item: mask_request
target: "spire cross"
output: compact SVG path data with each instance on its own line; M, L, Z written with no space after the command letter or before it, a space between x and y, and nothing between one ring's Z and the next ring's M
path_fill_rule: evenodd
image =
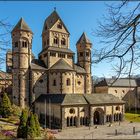
M56 11L56 7L54 7L55 12Z

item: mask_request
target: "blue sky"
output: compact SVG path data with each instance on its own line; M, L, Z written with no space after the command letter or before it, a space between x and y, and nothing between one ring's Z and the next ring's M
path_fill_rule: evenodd
M55 6L57 8L56 9L61 18L67 27L70 33L70 47L75 53L76 51L76 47L75 45L80 36L81 36L82 32L86 32L86 33L88 37L91 41L93 45L93 48L100 48L99 40L94 33L98 26L98 20L102 20L102 15L108 12L106 10L105 2L101 1L93 1L85 2L76 1L78 2L72 1L54 1L52 2L48 1L36 2L38 1L23 2L19 2L15 1L11 2L6 1L4 2L0 1L0 18L2 19L7 18L7 21L11 22L10 23L10 24L15 25L22 16L26 22L32 30L34 34L33 41L33 46L32 50L36 57L37 57L42 48L41 39L41 34L43 26L43 24L45 20L51 13L54 9ZM103 62L92 66L92 75L101 76L110 76L114 74L112 70L111 65L105 62Z

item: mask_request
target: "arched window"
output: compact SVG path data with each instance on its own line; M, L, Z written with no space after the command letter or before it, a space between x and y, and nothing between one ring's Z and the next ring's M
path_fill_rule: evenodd
M70 84L70 79L68 78L66 82L67 86L71 85Z
M15 42L15 47L18 47L18 42Z
M56 80L54 78L53 82L53 86L56 86Z
M116 108L117 111L120 111L120 107L118 105Z
M56 36L54 39L54 44L58 44L58 38Z
M26 41L22 41L22 47L26 47L25 48L27 47L27 42Z
M66 41L65 38L62 38L61 43L61 45L66 45Z
M89 52L86 52L86 56L89 57Z

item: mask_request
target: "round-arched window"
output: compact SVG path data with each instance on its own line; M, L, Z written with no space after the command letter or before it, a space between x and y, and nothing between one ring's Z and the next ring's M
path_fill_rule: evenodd
M66 45L66 41L65 38L62 38L61 43L62 45Z
M56 37L54 37L54 44L58 44L58 38Z
M120 111L120 107L118 105L116 108L117 111Z

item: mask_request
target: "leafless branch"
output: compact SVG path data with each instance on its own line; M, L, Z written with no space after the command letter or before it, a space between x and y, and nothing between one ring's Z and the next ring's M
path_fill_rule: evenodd
M116 61L114 62L120 64L114 67L115 72L116 70L117 77L116 79L120 77L122 74L126 74L130 77L134 68L139 67L140 65L140 50L139 46L140 38L140 2L134 2L126 0L121 2L119 5L114 4L110 5L107 5L108 9L108 14L104 16L104 20L103 22L99 22L99 27L97 31L96 30L96 34L101 40L100 44L103 44L103 47L99 50L94 51L93 58L93 63L98 63L104 60Z

